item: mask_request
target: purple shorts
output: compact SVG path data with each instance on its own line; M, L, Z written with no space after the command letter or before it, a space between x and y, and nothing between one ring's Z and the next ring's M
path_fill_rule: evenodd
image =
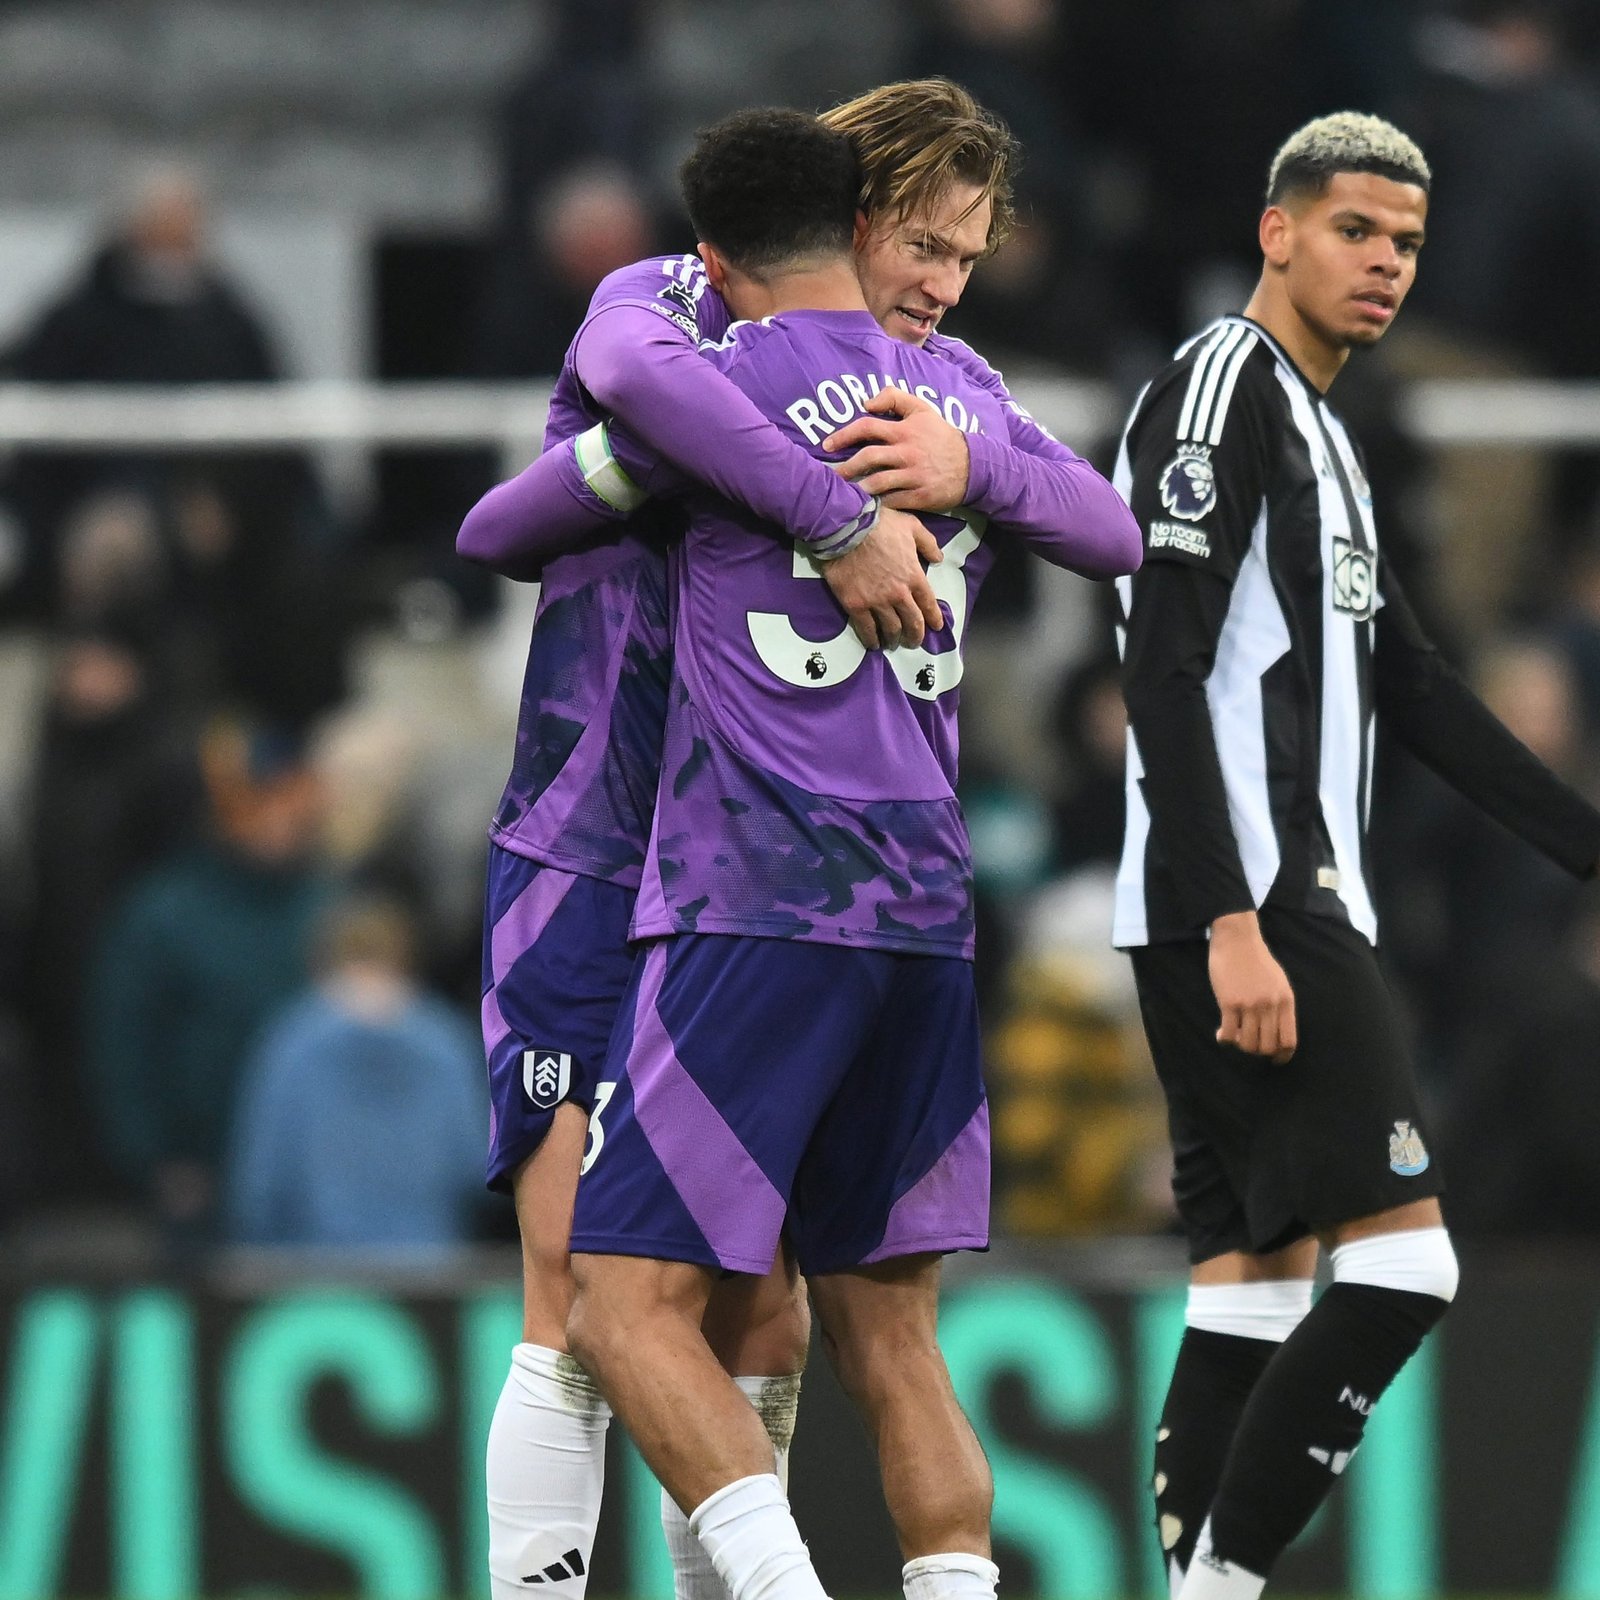
M626 938L636 891L544 866L491 844L484 929L482 1023L490 1086L490 1131L486 1179L490 1188L508 1191L516 1169L538 1148L560 1103L569 1100L592 1110L595 1084L636 957Z
M767 1272L785 1230L804 1273L830 1273L898 1256L988 1246L990 1147L972 969L967 961L756 937L687 934L649 944L624 1001L597 1094L572 1231L573 1251L678 1260L747 1273Z

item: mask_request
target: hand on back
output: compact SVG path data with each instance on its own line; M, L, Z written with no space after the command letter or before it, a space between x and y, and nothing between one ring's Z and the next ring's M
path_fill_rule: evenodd
M853 551L821 566L822 573L862 643L870 649L920 645L927 631L937 631L945 621L922 564L943 560L936 540L917 517L885 506L881 509L877 526Z
M963 503L967 492L970 461L966 437L925 399L891 386L872 398L867 409L874 414L856 419L823 441L829 452L855 452L834 469L896 509L947 511Z

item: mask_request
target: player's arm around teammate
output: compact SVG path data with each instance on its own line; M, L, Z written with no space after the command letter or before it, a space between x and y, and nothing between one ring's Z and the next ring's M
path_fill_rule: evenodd
M745 396L701 358L680 324L636 307L620 307L584 326L574 346L579 374L597 402L625 421L647 452L783 528L805 529L795 503L816 492L818 464L763 417ZM880 518L874 496L855 521L817 539L796 534L823 565L823 575L866 646L919 645L926 630L940 627L939 611L920 563L938 559L937 547L909 518Z
M562 1331L571 1294L567 1249L573 1190L584 1141L583 1109L565 1102L557 1106L531 1155L523 1141L512 1181L523 1235L526 1339L517 1360L544 1363L536 1372L515 1364L490 1441L491 1526L497 1532L491 1565L497 1586L513 1587L533 1573L582 1588L599 1494L599 1446L604 1412L569 1370ZM740 1382L759 1409L780 1465L793 1418L793 1389L807 1341L803 1302L781 1264L761 1287L723 1296L739 1302L736 1316L713 1305L704 1333L732 1371L770 1375ZM540 477L562 452L555 450L487 498L463 531L464 553L532 577L577 529L560 521L575 508L612 515L624 526L633 503L604 452L581 463L570 443L566 448L580 469L574 497L542 531L535 517ZM606 886L590 891L580 877L544 935L523 963L542 960L545 947L562 973L561 944L574 938L600 963L622 954L625 926L597 942L592 916L615 918L624 898ZM522 916L511 916L513 908L544 892L543 881L508 863L507 892L492 912L495 970L519 958ZM681 311L705 290L699 264L682 258L657 265L656 292L644 291L642 313L652 327L662 320L658 300ZM791 459L773 468L790 531L813 548L840 532L836 511L812 511L810 528L794 526L811 503L804 488L795 493L795 464ZM698 1549L674 1505L666 1519L680 1594L707 1592L715 1577L694 1569ZM904 513L889 512L872 538L863 541L831 570L861 566L898 524L913 564L922 527ZM757 419L810 481L820 476L827 494L859 506L863 496ZM718 461L735 458L739 473L759 473L768 459L758 448L729 452L709 432L682 428ZM572 1010L512 1030L517 1038L565 1039L576 1025ZM632 303L597 317L595 326L622 325ZM683 403L665 408L680 422L695 406ZM881 621L889 638L903 621L897 613ZM693 372L725 382L696 356ZM506 1104L507 1126L521 1100L514 1092ZM925 620L921 613L900 628L907 636ZM595 983L584 982L582 1005L588 1008ZM539 626L529 682L539 667ZM641 298L633 279L618 292ZM770 1391L786 1382L787 1403ZM530 1005L538 997L512 984ZM748 498L773 493L769 482ZM503 1130L497 1147L511 1153Z
M946 1068L937 1052L908 1050L898 1071L928 1078L924 1094L889 1095L893 1106L939 1102L939 1123L905 1160L916 1178L934 1149L962 1168L960 1215L899 1212L903 1226L889 1234L907 1128L898 1115L856 1116L844 1085L879 1081L878 1029L900 1034L880 977L899 964L863 962L828 920L812 924L819 942L792 943L782 914L730 940L670 934L649 945L637 980L630 1038L614 1037L612 1063L620 1082L607 1151L580 1186L574 1262L579 1292L568 1334L675 1500L687 1509L735 1595L818 1592L781 1493L762 1468L761 1443L709 1358L700 1324L717 1270L761 1271L787 1218L852 1389L885 1449L884 1478L908 1563L907 1588L933 1577L915 1564L938 1556L947 1594L955 1571L989 1591L987 1469L947 1384L891 1382L894 1369L925 1379L920 1356L939 1361L932 1328L939 1250L985 1239L987 1185L973 1172L985 1128L970 1007L948 1018L947 1036L970 1049ZM750 225L798 226L786 212L815 198L767 168L712 215L690 195L714 283L722 283L723 224L731 233L727 295L743 316L772 318L730 347L730 365L751 349L743 375L777 417L832 373L894 370L902 359L867 314L850 262L850 188L825 252L806 231L766 256ZM795 584L787 552L759 530L729 523L701 496L678 579L712 588L678 595L677 654L687 683L722 646L750 655L737 605L723 630L717 559L746 574L751 596ZM881 696L897 754L926 759L926 733L905 713L905 693L892 669L877 659L850 680L847 703L829 695L833 716ZM736 902L783 905L790 888L765 881L759 864L789 853L731 846L716 892L733 882ZM656 838L677 837L685 820L670 808L689 791L674 741L696 712L674 695ZM962 997L970 989L970 967L962 958L906 964ZM941 902L899 907L933 943L952 938ZM777 838L797 820L771 795L752 804L727 798L716 810L734 818L767 805ZM828 759L803 780L821 800L850 741L830 737ZM850 1316L855 1297L893 1286L906 1309ZM783 995L829 992L830 1002L772 1024ZM687 1073L710 1105L704 1129L679 1095ZM846 893L838 917L854 906L876 926L866 886ZM804 708L804 689L772 689L790 715ZM711 775L708 793L740 794L732 773ZM963 1437L968 1470L959 1483L949 1440ZM720 907L695 916L703 932L726 926ZM912 828L948 814L942 798L926 813L900 824ZM708 134L754 141L759 122ZM697 1170L707 1143L720 1151L714 1173ZM862 1140L856 1160L844 1160L846 1135ZM661 1067L663 1032L677 1065ZM891 1453L901 1449L917 1466L906 1472ZM737 748L707 729L730 760ZM794 1091L773 1096L774 1073ZM639 931L657 934L653 910ZM809 905L815 885L795 886Z

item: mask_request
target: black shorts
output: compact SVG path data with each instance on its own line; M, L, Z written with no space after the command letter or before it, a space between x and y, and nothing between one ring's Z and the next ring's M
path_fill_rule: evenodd
M1207 942L1198 939L1130 949L1146 1032L1166 1098L1174 1162L1174 1195L1194 1263L1233 1250L1268 1252L1335 1225L1441 1193L1442 1179L1425 1139L1425 1122L1396 1007L1371 946L1358 931L1332 918L1267 908L1260 913L1263 936L1295 992L1298 1047L1292 1060L1281 1066L1215 1041L1221 1015L1210 984Z

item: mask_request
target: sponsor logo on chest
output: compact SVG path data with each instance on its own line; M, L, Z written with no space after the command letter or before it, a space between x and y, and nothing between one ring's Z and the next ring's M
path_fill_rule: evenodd
M1374 553L1357 549L1349 539L1335 537L1333 541L1332 604L1335 609L1359 621L1370 621L1374 613L1376 596L1376 558Z

